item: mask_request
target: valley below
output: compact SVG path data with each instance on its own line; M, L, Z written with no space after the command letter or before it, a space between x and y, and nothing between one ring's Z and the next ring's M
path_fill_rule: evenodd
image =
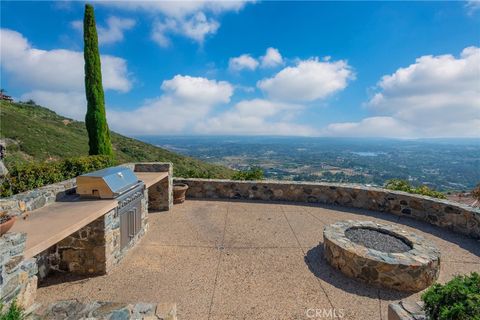
M244 170L257 166L263 170L267 179L302 181L317 181L359 183L381 187L387 180L395 178L407 180L414 185L424 184L440 191L459 192L472 189L480 180L480 144L478 140L470 139L395 140L389 139L315 138L281 137L196 137L191 136L173 137L158 137L150 136L137 138L166 149L212 163L226 166L233 169Z

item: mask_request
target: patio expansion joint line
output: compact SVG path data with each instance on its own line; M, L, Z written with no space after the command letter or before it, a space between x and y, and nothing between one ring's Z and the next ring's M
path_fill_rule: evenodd
M271 249L287 249L285 250L292 249L298 249L298 246L290 246L292 247L286 246L279 247L275 246L260 246L254 247L256 246L251 247L247 246L224 246L225 249L238 249L242 250L243 249L247 250L250 249L254 250Z
M200 246L192 245L187 245L177 244L179 245L171 244L156 244L145 244L141 247L156 247L179 248L185 248L208 249L215 249L219 250L232 249L246 250L250 249L254 250L269 249L297 249L299 246L239 246L217 245L211 244L213 245L198 245Z
M315 219L319 221L323 224L328 225L328 223L323 220L315 215L307 209L303 207L302 206L302 210L309 215Z
M377 296L379 307L379 312L380 320L383 320L382 307L382 303L380 294L380 290L377 289Z
M450 260L442 259L442 262L452 263L456 263L473 264L480 264L480 261L466 261Z
M172 244L144 244L141 246L146 247L171 247L186 248L190 248L209 249L217 249L218 247L214 245L192 245Z
M305 251L301 245L299 240L290 223L286 215L286 213L283 207L281 207L284 217L291 230L298 245L298 247L301 251L305 258L307 256ZM330 298L322 284L319 279L315 276L317 282L327 298L328 301L333 310L335 308ZM307 257L307 259L307 260L309 264L311 263Z
M225 235L226 231L228 216L229 211L229 207L227 206L225 217L223 232L222 236L221 245L216 247L218 248L219 254L216 270L215 276L214 285L210 302L208 314L208 319L212 318L211 317L211 313L213 305L214 298L217 284L220 266L220 265L224 252L225 251L220 248L224 248Z

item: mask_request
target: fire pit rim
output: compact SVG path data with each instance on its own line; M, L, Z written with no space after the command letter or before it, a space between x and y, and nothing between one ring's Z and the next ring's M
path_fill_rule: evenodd
M372 260L386 264L412 266L422 266L429 263L433 260L440 260L440 251L422 236L407 231L394 225L390 225L382 224L371 221L363 221L345 220L328 225L324 227L324 237L351 254L370 260ZM411 249L407 251L395 253L384 252L369 248L354 242L347 237L344 232L351 228L365 228L387 233L393 236L406 240Z

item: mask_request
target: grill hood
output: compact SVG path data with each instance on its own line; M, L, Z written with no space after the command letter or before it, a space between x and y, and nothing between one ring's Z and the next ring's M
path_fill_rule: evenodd
M78 194L84 197L107 198L115 198L129 190L133 187L138 184L139 180L138 179L132 170L124 167L117 166L96 171L79 176L76 178L77 190L77 194Z

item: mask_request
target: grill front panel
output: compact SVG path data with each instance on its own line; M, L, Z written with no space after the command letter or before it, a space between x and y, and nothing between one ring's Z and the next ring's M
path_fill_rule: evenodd
M134 237L139 233L142 228L142 205L143 193L144 185L142 184L137 187L126 194L119 198L119 207L117 208L117 212L120 218L120 245L121 249L127 247Z

